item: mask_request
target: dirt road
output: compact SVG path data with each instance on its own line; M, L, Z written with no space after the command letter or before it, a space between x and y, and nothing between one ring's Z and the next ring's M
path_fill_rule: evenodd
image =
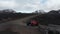
M40 30L39 32L38 27L34 27L26 26L25 20L26 22L27 20L36 16L38 15L34 15L32 16L31 16L23 18L20 19L7 22L5 22L11 25L10 27L9 25L10 29L14 32L17 32L21 34L40 34Z

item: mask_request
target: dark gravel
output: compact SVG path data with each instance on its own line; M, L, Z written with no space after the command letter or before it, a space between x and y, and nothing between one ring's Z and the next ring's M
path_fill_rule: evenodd
M7 31L1 31L0 34L19 34L17 32Z

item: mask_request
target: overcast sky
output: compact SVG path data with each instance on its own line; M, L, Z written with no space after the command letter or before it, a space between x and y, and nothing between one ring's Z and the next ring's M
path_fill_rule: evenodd
M60 9L60 0L0 0L0 9L12 9L18 12L20 11L21 12L32 12L36 10L46 10L47 11L55 9Z

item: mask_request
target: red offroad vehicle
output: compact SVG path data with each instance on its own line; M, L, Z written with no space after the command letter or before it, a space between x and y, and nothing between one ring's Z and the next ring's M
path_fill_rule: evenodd
M29 25L32 26L38 26L38 21L35 19L30 19L27 23L28 27Z

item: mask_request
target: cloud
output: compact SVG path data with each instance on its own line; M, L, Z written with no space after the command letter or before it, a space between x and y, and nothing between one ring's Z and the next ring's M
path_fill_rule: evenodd
M39 8L40 0L0 0L0 9L3 9L10 8L14 9L18 11L31 11L35 10Z
M20 4L18 4L14 1L2 1L0 0L0 8L1 6L0 10L2 7L3 9L6 8L4 9L11 8L9 9L15 8L19 5Z
M16 11L27 12L29 11L30 12L37 10L44 10L48 11L54 9L60 9L60 0L0 0L0 9L4 9L8 8L16 10Z
M40 9L41 2L40 4L41 0L0 0L0 9L7 9L5 8L15 9L17 11L31 11L31 12L36 10L39 9Z
M44 10L49 10L47 11L51 10L55 10L60 9L60 0L47 0L47 2L46 2L44 7L43 5Z

